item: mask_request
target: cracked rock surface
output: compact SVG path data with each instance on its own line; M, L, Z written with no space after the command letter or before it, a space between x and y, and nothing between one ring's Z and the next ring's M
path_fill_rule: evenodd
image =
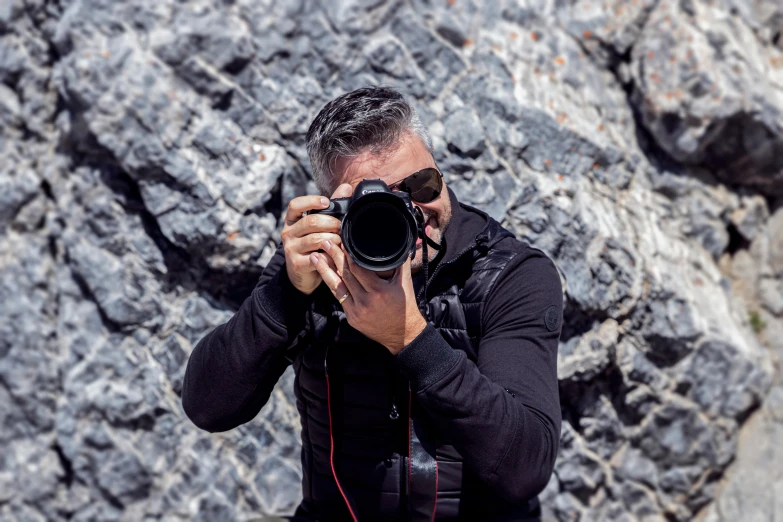
M709 521L782 520L783 414L783 6L776 0L443 1L211 1L7 0L0 5L0 393L0 520L238 520L292 513L301 498L300 431L290 368L256 419L228 433L210 434L196 429L182 412L180 396L185 363L194 345L212 328L227 321L250 293L279 240L281 211L293 196L316 193L303 141L308 124L328 99L370 83L398 87L415 103L433 138L435 159L461 200L484 209L522 239L547 252L557 263L564 283L565 317L558 358L563 427L556 470L541 496L545 520Z

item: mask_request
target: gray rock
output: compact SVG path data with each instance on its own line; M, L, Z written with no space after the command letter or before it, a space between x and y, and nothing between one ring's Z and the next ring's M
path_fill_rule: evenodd
M485 149L484 137L479 119L470 109L463 108L457 110L447 117L444 123L446 139L450 146L455 147L455 153L475 158L479 156Z
M704 340L695 351L684 366L677 383L677 389L702 406L703 410L709 414L733 418L741 418L752 408L758 405L768 390L770 383L769 375L743 357L736 347L719 340Z
M107 318L118 325L134 325L158 319L161 310L156 294L156 285L144 273L128 267L125 262L103 250L94 247L85 242L74 238L68 248L68 254L73 263L74 272L85 284Z
M31 201L39 192L40 179L35 174L32 170L27 170L15 171L14 167L8 165L5 170L0 176L0 208L0 223L5 227L14 218L16 214L23 206Z
M750 29L723 9L698 0L687 2L661 1L652 13L633 49L634 102L640 110L644 123L661 147L678 161L709 166L729 183L750 185L769 194L780 194L782 190L780 152L783 148L783 93L779 85L765 73L770 59L776 64L776 53L761 45Z
M619 451L614 458L618 461L613 468L613 474L615 478L624 481L632 481L645 484L652 488L656 487L658 483L658 472L653 461L645 457L639 449L631 447L627 447Z
M145 498L149 495L152 482L149 472L144 468L138 458L133 453L125 452L112 452L99 461L95 463L97 483L99 487L116 501L124 505L131 502Z
M763 304L770 312L776 316L780 316L783 315L783 280L763 279L759 283L759 291L760 299Z
M645 0L640 2L630 3L620 0L610 2L598 3L579 0L574 0L566 3L563 9L558 11L558 17L570 34L579 39L582 45L597 59L603 63L609 64L628 52L637 41L651 11L659 0Z
M229 320L276 249L284 206L293 197L315 193L304 136L318 109L345 90L369 84L391 84L409 96L432 134L435 160L461 201L478 206L556 262L564 285L565 318L557 365L564 428L559 459L541 498L547 520L691 520L697 512L721 520L764 520L781 511L775 429L781 417L773 362L783 348L783 212L774 200L780 195L782 7L774 0L499 2L366 1L312 2L180 2L80 0L59 3L37 1L0 3L0 410L0 520L237 520L292 513L301 496L300 424L293 395L294 369L287 369L258 418L220 436L199 431L185 416L179 399L187 356L203 335Z
M426 86L425 96L432 96L441 91L447 82L460 74L465 68L463 60L452 48L442 42L426 27L419 22L415 17L407 16L407 13L400 12L391 23L390 28L391 33L396 35L407 48L411 56L424 75L424 82Z
M673 398L670 402L664 404L643 423L637 435L633 439L646 457L667 468L677 470L681 467L696 466L700 473L709 468L724 468L734 456L736 441L732 440L737 424L722 421L712 424L699 416L697 408L690 404ZM686 477L680 472L672 471L667 477L661 476L662 487L667 490L676 487L677 481L673 482L671 488L665 487L664 482L674 480L670 477ZM691 480L682 479L683 483L690 490Z
M743 199L743 206L733 212L730 217L731 221L746 240L751 241L755 238L762 225L769 217L766 202L762 197L758 196Z
M660 508L654 492L640 484L632 482L624 482L616 485L614 489L614 493L617 497L622 499L625 509L622 511L618 510L617 515L626 517L630 520L641 520L650 521L657 520L662 522L666 520L660 513Z
M685 236L697 238L707 251L712 255L714 259L718 260L728 247L730 238L725 225L721 218L724 206L708 196L699 194L694 194L688 199L685 207L679 209L683 215L684 221L681 231Z
M664 294L659 296L652 294L643 307L637 308L634 320L640 322L638 328L646 342L645 348L646 356L656 364L660 366L669 366L680 360L693 350L695 341L702 335L694 316L695 312L692 306L679 297Z
M772 216L767 224L768 228L769 246L768 245L770 265L773 271L779 278L783 276L783 208L779 208Z
M598 330L593 330L580 337L574 337L569 342L564 344L558 352L558 380L563 381L589 382L596 379L616 358L615 346L618 338L617 325L616 321L609 319L601 325Z
M581 498L586 499L604 482L605 474L599 458L587 450L580 438L567 423L564 423L561 435L561 445L562 455L555 468L555 473L562 488L566 489Z
M557 496L554 501L551 510L555 520L562 521L580 520L582 518L584 510L584 506L576 497L567 492Z
M460 200L468 204L481 208L495 219L504 219L509 203L505 196L509 193L513 194L517 188L515 180L502 170L491 174L477 173L469 179L462 178L454 181L450 186Z

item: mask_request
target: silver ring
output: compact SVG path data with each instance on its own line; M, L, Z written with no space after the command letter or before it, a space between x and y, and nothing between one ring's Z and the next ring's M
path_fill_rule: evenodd
M341 305L350 295L347 291L343 296L338 299L338 301Z

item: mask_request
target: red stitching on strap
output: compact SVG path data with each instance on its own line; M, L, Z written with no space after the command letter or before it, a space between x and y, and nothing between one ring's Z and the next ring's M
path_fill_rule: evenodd
M329 418L330 444L330 461L331 469L339 490L346 504L354 522L358 522L358 520L352 509L344 492L338 480L334 466L334 440L332 430L332 423L331 406L330 391L329 378L327 373L326 377L327 387L327 399Z

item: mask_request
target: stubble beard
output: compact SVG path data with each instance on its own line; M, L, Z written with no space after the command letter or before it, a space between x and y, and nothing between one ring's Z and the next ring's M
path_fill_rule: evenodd
M417 246L415 256L411 263L411 274L417 274L423 268L423 249L427 247L428 262L431 262L438 253L438 250L428 245L425 239L421 245ZM433 214L438 226L433 228L429 236L436 244L441 244L443 235L450 221L451 214L450 208L442 215ZM426 218L429 219L431 215Z
M431 262L437 254L437 251L424 243L416 248L416 253L414 258L411 262L411 272L414 274L418 273L423 268L423 248L428 248L427 255L428 253L428 262ZM433 233L430 238L437 243L440 244L440 234Z

